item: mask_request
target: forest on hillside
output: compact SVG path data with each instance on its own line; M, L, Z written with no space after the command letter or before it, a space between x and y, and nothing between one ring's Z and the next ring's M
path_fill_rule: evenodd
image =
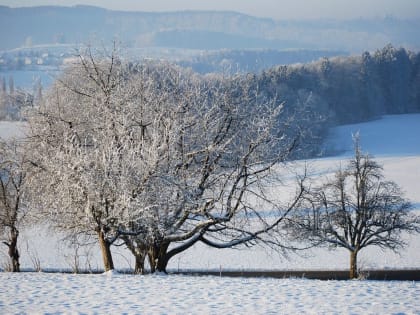
M258 54L254 51L224 51L206 54L186 62L180 63L183 67L189 67L195 71L205 73L213 71L218 72L238 72L247 73L248 79L258 92L261 98L270 99L275 98L278 103L282 102L287 113L299 113L300 124L305 125L308 131L305 149L300 152L301 156L315 156L321 154L320 145L327 135L329 128L339 125L362 122L377 119L384 115L420 112L420 53L388 45L371 53L367 51L361 55L351 56L326 56L313 62L277 65L266 68L262 67L263 61L270 63L270 58L277 55L271 51L262 51ZM260 60L259 67L256 61Z
M403 48L397 48L389 45L373 53L365 52L361 56L325 58L315 63L274 67L263 72L258 78L258 83L267 95L278 95L287 103L294 103L296 107L301 103L311 103L313 109L328 116L331 124L338 125L365 121L377 118L386 114L400 114L420 111L420 54L408 51Z

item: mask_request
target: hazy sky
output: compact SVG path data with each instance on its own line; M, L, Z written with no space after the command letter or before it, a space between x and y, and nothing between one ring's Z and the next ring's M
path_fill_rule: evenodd
M60 5L69 6L77 4L93 5L117 10L154 11L197 10L232 10L242 12L251 15L269 17L278 19L317 18L343 18L366 17L383 17L389 15L397 17L420 17L420 0L0 0L0 5L6 5L14 7L25 6L48 5Z

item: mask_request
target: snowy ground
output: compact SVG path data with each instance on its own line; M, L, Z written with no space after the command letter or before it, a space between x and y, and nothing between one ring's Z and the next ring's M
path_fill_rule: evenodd
M299 279L230 278L220 277L162 276L103 275L89 275L26 273L20 274L0 273L0 313L5 314L170 314L420 314L420 282L338 281L323 281Z
M326 144L329 149L341 153L342 156L348 156L352 154L352 135L359 131L362 149L373 155L382 157L387 156L394 156L392 157L412 155L420 156L420 139L419 135L420 129L420 114L406 114L404 115L393 115L385 116L381 119L363 123L341 126L333 129Z

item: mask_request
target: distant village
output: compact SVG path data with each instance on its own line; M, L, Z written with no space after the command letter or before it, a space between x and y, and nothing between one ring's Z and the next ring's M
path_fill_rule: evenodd
M50 47L40 48L31 48L23 48L0 52L0 71L25 70L37 69L45 66L57 68L74 58L74 53L71 52L71 49L66 49L67 51L60 49L58 50Z

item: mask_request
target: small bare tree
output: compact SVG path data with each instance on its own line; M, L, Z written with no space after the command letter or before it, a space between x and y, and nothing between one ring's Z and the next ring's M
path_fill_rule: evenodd
M350 161L345 169L340 169L336 172L334 177L326 181L326 183L307 192L301 202L300 211L294 214L288 221L288 226L294 233L295 237L305 241L309 241L316 245L330 245L347 249L350 253L350 279L358 277L357 258L359 251L369 246L378 246L384 249L398 250L405 245L401 232L420 232L420 218L410 211L411 205L409 201L403 198L403 194L395 182L383 180L382 167L368 155L362 153L358 138L355 138L355 157Z
M22 151L22 147L16 141L0 142L0 236L2 243L8 247L8 253L11 263L11 271L16 272L20 272L20 261L19 263L20 254L18 248L18 239L20 226L27 210L24 200L25 185L27 173L27 165L26 158Z

